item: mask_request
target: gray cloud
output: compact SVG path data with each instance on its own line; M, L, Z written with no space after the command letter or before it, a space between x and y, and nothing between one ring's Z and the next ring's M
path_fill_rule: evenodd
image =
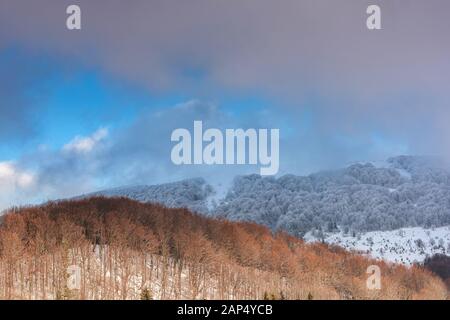
M173 164L170 157L171 150L175 143L170 141L172 131L178 128L185 128L192 132L194 120L201 120L205 129L210 128L218 128L222 130L229 128L267 128L265 113L252 113L251 116L245 115L236 116L226 111L224 106L209 102L194 100L172 106L167 106L156 111L152 110L143 114L130 126L111 135L112 145L100 156L103 166L102 170L109 176L109 185L158 183L177 180L185 178L203 176L216 181L224 179L229 179L238 174L254 173L259 172L259 166L212 166L200 165L178 166Z
M170 155L173 144L170 140L172 130L179 128L186 128L192 130L194 120L202 120L206 128L247 128L264 123L263 114L255 114L250 118L233 116L225 112L216 104L193 100L184 103L143 114L127 127L110 132L107 136L103 128L87 137L77 137L58 150L41 148L23 156L12 163L0 163L0 188L3 192L0 198L0 209L13 204L35 202L64 197L68 197L102 188L124 185L153 184L193 177L203 176L212 182L231 180L236 174L259 173L259 166L176 166L171 162Z
M450 5L446 0L418 1L377 1L382 8L383 30L371 32L365 28L365 8L374 1L348 0L337 1L317 0L286 0L281 3L265 0L231 1L216 1L198 0L181 2L172 0L156 1L140 0L126 1L79 1L83 15L83 31L71 32L65 29L65 7L72 1L42 0L31 2L22 0L2 1L1 22L6 40L14 41L49 52L63 53L101 64L108 70L153 87L182 83L190 78L190 71L197 70L214 83L245 88L270 88L272 92L291 96L318 89L332 95L344 90L354 90L373 93L403 83L431 87L447 79L449 45L446 38L450 23L447 15Z
M160 182L187 176L220 174L229 175L230 171L194 167L189 170L172 166L169 157L170 145L166 138L174 127L191 127L194 119L205 120L211 127L291 127L282 134L281 172L305 172L325 167L336 166L350 160L381 158L401 152L420 153L439 153L450 156L450 127L447 123L450 118L450 92L447 87L450 79L450 43L448 39L450 3L446 0L379 0L375 1L357 0L292 0L276 1L268 0L222 1L198 0L187 1L161 0L104 1L86 0L75 1L82 7L82 31L65 30L65 7L75 2L63 0L2 0L0 4L0 50L17 46L31 53L65 59L68 65L81 63L98 68L103 72L149 90L170 93L176 92L211 102L224 95L257 95L270 99L275 107L267 114L231 116L225 112L220 104L196 103L161 109L159 114L148 113L124 131L114 132L93 153L81 155L47 150L36 152L19 160L17 166L24 170L35 166L38 181L44 190L42 194L70 194L103 185ZM0 73L0 82L8 85L0 87L0 136L27 134L33 127L31 122L34 103L22 93L42 75L33 66L16 64L0 65L8 71ZM365 28L366 6L375 3L382 7L382 31L369 31ZM305 114L311 116L305 123Z
M202 120L205 128L218 128L223 130L227 128L265 128L272 127L281 128L280 155L280 175L288 173L304 174L315 170L341 166L347 161L370 159L379 160L392 155L391 150L398 150L397 146L377 145L376 137L344 135L325 135L315 126L303 131L287 129L295 126L295 120L290 119L271 110L234 115L218 104L194 100L174 106L169 106L143 113L129 126L106 133L106 129L100 129L86 137L76 137L58 150L54 150L41 147L11 163L0 163L0 208L15 204L27 203L72 196L114 186L144 184L155 184L187 178L201 176L214 183L221 182L226 184L237 174L259 173L259 166L176 166L171 162L170 153L174 144L170 140L172 130L179 128L186 128L192 131L194 120ZM362 158L354 159L356 153Z
M450 75L450 43L447 39L450 22L446 14L450 11L450 3L445 0L420 1L377 0L382 9L382 31L368 31L365 26L366 7L374 1L358 0L329 1L325 0L286 0L281 2L268 0L224 1L195 0L182 2L173 0L155 1L141 0L125 1L76 1L82 7L83 27L81 31L72 32L65 29L65 7L73 1L43 0L30 2L22 0L4 0L0 5L0 34L3 44L14 43L48 54L63 55L84 63L101 66L104 71L149 89L183 92L210 100L219 91L261 93L291 107L290 113L310 106L311 98L320 97L320 102L313 107L320 118L317 122L323 134L332 134L337 130L364 134L368 127L394 135L412 144L417 152L433 152L448 144L449 133L444 121L448 119L450 96L447 87ZM425 132L418 134L416 128L424 125Z

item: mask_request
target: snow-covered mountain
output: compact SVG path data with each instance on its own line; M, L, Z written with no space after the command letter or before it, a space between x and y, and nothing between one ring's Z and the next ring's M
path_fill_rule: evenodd
M338 225L347 233L397 229L405 227L437 227L450 225L450 174L432 158L403 156L389 159L382 168L371 163L351 165L343 169L315 173L308 176L285 175L279 178L263 178L257 175L237 177L227 195L215 210L215 214L233 220L248 220L265 224L274 230L282 229L300 237L310 230L337 231Z
M106 190L87 195L124 196L144 202L157 202L170 207L185 207L203 214L234 220L253 221L267 226L273 230L284 230L298 237L303 237L309 234L329 234L324 240L331 243L340 242L349 248L368 250L364 245L365 238L372 238L378 244L372 248L372 254L377 257L382 257L380 250L385 250L385 243L394 243L387 249L399 254L394 260L412 253L409 263L417 257L421 260L427 254L435 251L425 250L411 252L416 236L428 244L428 238L420 238L417 234L429 232L423 229L438 228L440 235L449 233L448 229L439 228L450 225L450 172L444 162L432 157L400 156L383 162L363 163L354 163L342 169L318 172L307 176L286 175L278 178L255 175L239 176L235 178L231 186L227 189L223 186L216 188L201 178L160 185L129 187ZM404 238L392 237L399 232L407 234ZM388 259L391 257L383 252Z
M83 195L75 198L83 198L95 196L118 197L125 197L142 202L159 203L171 208L176 208L185 207L195 212L208 213L209 199L215 195L215 193L211 185L207 184L203 178L196 178L194 179L189 179L176 182L157 185L146 185L114 188Z

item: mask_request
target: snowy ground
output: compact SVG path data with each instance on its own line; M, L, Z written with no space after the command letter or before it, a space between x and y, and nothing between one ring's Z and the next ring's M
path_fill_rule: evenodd
M428 256L439 253L449 255L450 257L450 226L431 229L426 229L418 227L412 228L405 228L392 231L377 231L359 234L354 237L350 235L345 235L342 233L328 233L324 235L324 242L338 245L349 250L354 250L378 259L382 259L387 261L409 265L416 262L422 262ZM310 232L304 236L306 241L311 242L320 240Z

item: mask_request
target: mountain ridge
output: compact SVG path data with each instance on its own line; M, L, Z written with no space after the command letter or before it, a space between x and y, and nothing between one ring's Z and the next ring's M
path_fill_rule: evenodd
M233 221L246 221L255 222L269 227L273 231L282 230L302 239L307 233L315 233L320 240L322 233L349 235L353 236L370 232L387 232L404 228L437 228L450 225L450 173L443 162L436 158L419 156L401 156L390 158L381 163L355 163L341 169L322 171L305 176L289 174L278 177L262 177L256 174L235 177L231 186L218 197L214 186L202 178L189 179L161 185L110 189L82 196L124 196L143 202L155 202L170 207L184 207L207 216L224 218Z
M391 230L403 227L439 227L450 223L450 172L433 165L427 166L431 158L419 156L400 156L387 159L384 168L368 162L364 164L357 163L341 169L322 171L305 176L287 174L280 177L262 177L256 174L235 177L230 188L219 198L215 187L203 178L195 178L157 185L146 185L108 189L83 195L75 198L98 196L125 196L138 201L159 203L169 207L183 207L207 215L224 217L233 220L244 220L262 223L275 230L282 229L299 236L321 225L332 223L357 231ZM290 222L283 222L289 217L309 215L322 216L324 224L311 218L309 222L296 229L285 225ZM350 212L362 216L373 216L377 209L389 213L377 218L372 217L372 221L366 224L361 221L354 222L346 215ZM268 204L266 208L261 207L261 202ZM406 215L405 210L416 215ZM323 212L329 213L328 217L323 217ZM332 207L325 209L323 203Z

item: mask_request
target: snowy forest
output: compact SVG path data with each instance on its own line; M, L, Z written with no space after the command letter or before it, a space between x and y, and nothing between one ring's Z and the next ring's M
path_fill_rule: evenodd
M330 232L341 231L349 235L361 232L384 230L393 230L406 227L437 227L450 225L450 174L445 165L438 159L430 157L406 156L399 156L380 163L357 163L342 169L318 172L307 176L285 175L278 178L257 175L237 176L223 198L216 198L215 188L202 178L193 179L161 185L118 188L86 195L125 196L139 201L160 203L170 207L186 207L193 211L214 217L221 217L237 221L250 221L262 224L274 231L283 230L295 236L302 237L309 231Z

